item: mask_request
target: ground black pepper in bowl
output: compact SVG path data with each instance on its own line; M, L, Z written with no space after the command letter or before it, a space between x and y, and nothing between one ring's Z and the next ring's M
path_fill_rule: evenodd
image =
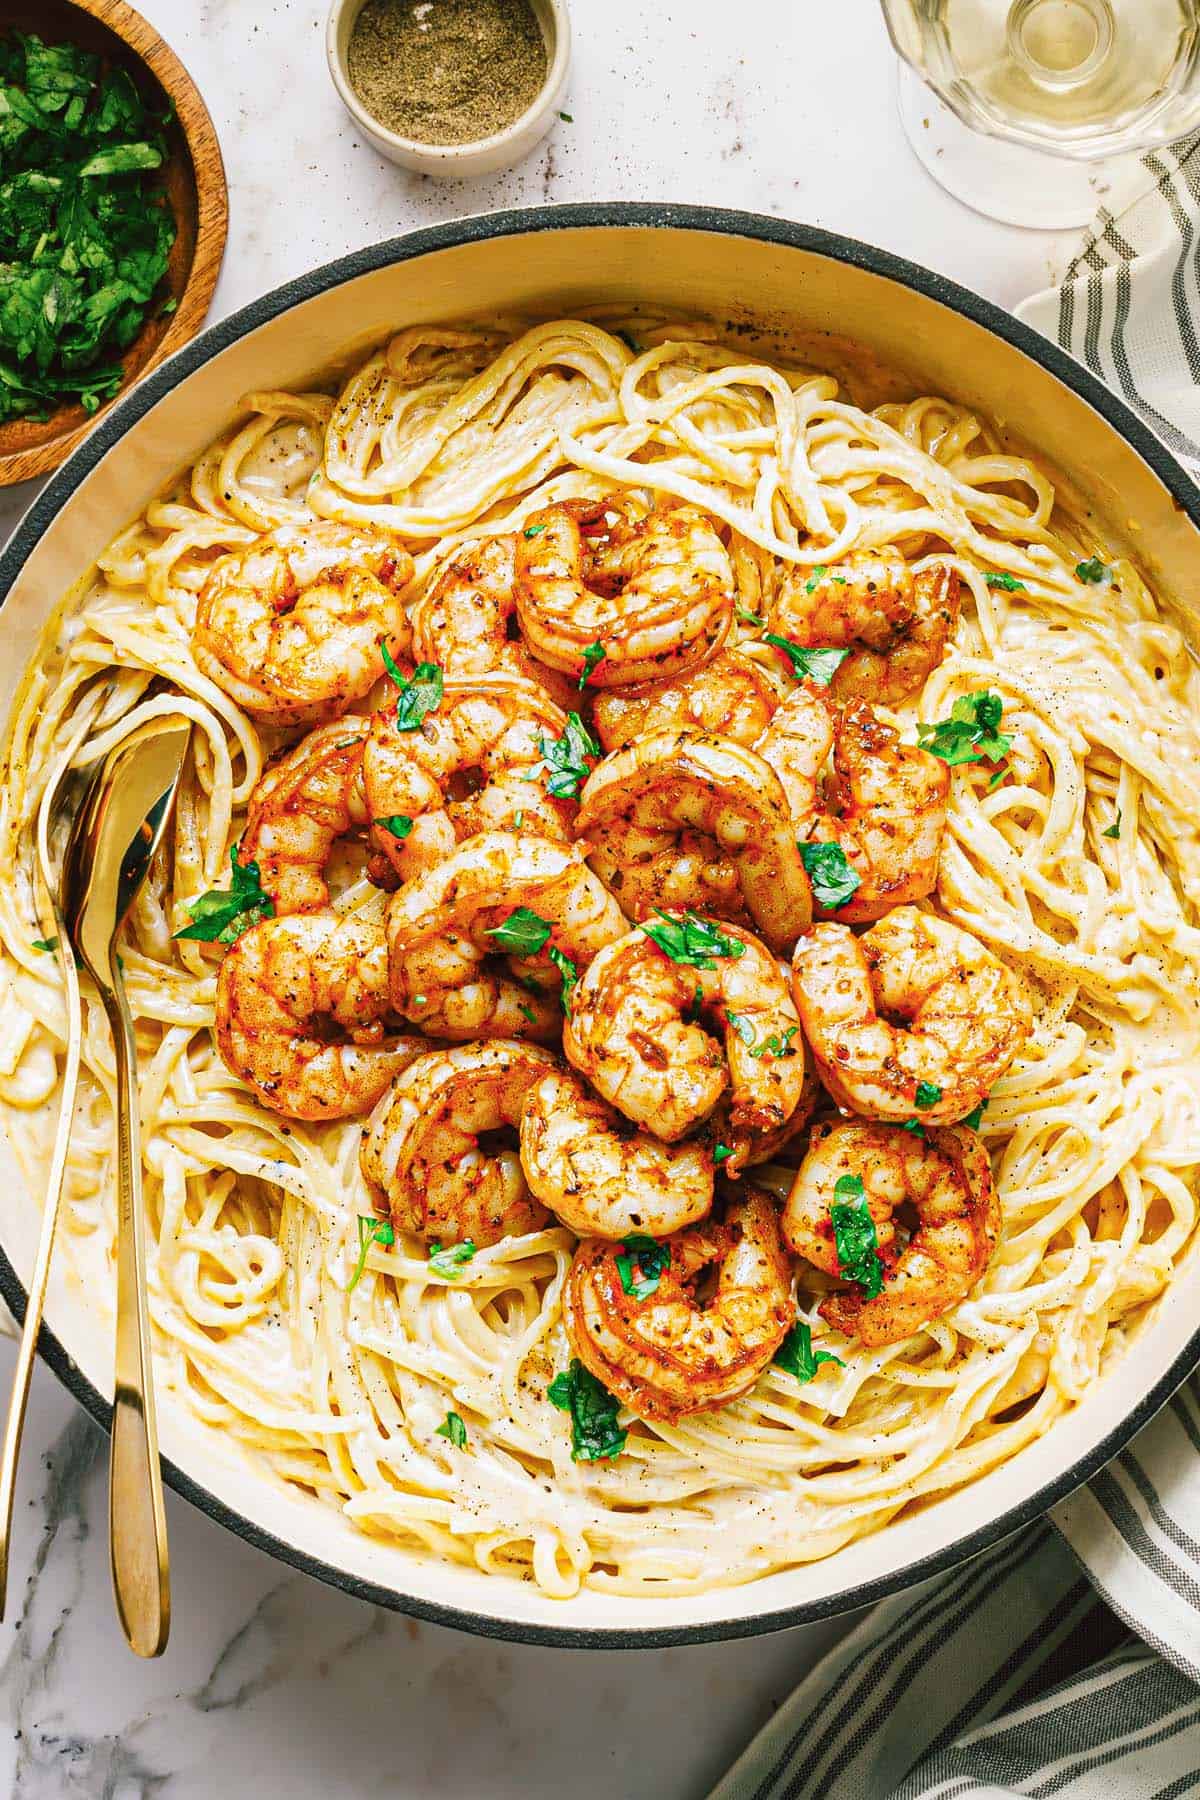
M504 130L533 104L547 81L547 50L529 0L367 0L354 23L347 50L348 79L365 108L386 129L402 137L432 145L458 145L479 141Z

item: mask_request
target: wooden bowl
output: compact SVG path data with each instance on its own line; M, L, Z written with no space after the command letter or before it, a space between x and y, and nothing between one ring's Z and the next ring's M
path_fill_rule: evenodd
M125 376L119 394L91 415L77 404L65 404L45 420L16 419L0 425L0 487L49 473L58 465L122 393L195 334L208 312L224 252L228 220L228 197L221 152L213 123L199 92L178 58L146 20L123 0L0 0L0 33L15 29L35 33L48 43L70 42L125 67L145 98L161 111L169 99L176 114L167 132L169 156L162 170L167 198L178 227L165 278L167 294L176 301L176 310L165 318L153 303L137 336L120 357Z

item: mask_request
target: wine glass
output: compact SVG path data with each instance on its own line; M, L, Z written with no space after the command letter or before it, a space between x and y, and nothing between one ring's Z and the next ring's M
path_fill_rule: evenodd
M921 161L938 182L978 211L1012 223L1052 229L1088 222L1117 172L1146 149L1175 141L1200 125L1200 0L880 0L888 29L902 62L900 106L907 137Z

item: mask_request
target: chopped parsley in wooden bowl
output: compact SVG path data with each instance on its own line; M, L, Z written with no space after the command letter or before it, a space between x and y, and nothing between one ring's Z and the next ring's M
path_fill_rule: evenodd
M183 67L144 19L120 0L0 0L0 486L55 468L115 396L196 332L208 309L224 249L228 203L219 148L208 111Z

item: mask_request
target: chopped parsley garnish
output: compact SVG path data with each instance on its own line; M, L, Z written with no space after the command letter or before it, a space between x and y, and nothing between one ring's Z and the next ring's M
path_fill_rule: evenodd
M402 689L406 686L407 680L392 654L385 637L380 637L378 641L381 657L386 672L397 688ZM356 740L347 740L351 742Z
M542 739L540 746L548 776L545 790L553 797L577 799L582 784L591 772L587 758L601 756L601 747L590 734L578 713L572 712L567 715L567 725L563 735L554 740Z
M866 1202L862 1177L851 1175L837 1179L830 1208L840 1275L861 1285L868 1300L881 1294L883 1283L883 1266L878 1254L875 1225Z
M393 815L374 819L374 823L399 840L406 839L412 831L413 825L413 819L406 815Z
M640 1301L648 1298L657 1292L663 1273L670 1264L670 1247L645 1234L632 1234L623 1241L615 1260L622 1287L625 1293Z
M795 680L808 679L821 686L828 686L841 665L850 654L849 648L829 647L825 646L809 647L799 645L786 638L773 633L764 633L764 641L779 649L789 658Z
M559 111L558 115L559 119L565 122L574 123L573 115L564 111Z
M1122 809L1118 808L1114 822L1111 826L1104 830L1101 834L1104 838L1116 840L1120 838L1123 819Z
M745 1016L732 1011L726 1011L726 1021L741 1041L749 1048L753 1048L757 1040L755 1029L749 1020Z
M773 1360L775 1365L780 1367L803 1383L812 1381L823 1364L833 1364L844 1368L844 1362L834 1354L823 1350L813 1351L811 1328L805 1321L797 1320L783 1341Z
M919 746L952 766L985 760L993 765L1003 761L1012 745L1012 738L998 730L1003 716L1003 701L1000 695L983 689L956 699L953 704L950 718L933 724L919 723L917 729Z
M695 988L692 998L684 1017L684 1022L689 1023L696 1022L699 1018L702 1010L704 998L703 987L698 983Z
M816 565L813 569L812 574L805 584L805 593L809 595L813 594L828 571L825 565Z
M427 1266L437 1274L448 1280L457 1280L463 1266L474 1258L477 1250L473 1240L467 1239L459 1243L444 1248L438 1243L432 1244Z
M551 924L529 908L523 906L516 909L498 926L486 932L494 938L498 949L519 956L534 956L546 946L552 930Z
M460 1415L454 1411L449 1411L443 1424L436 1429L435 1435L445 1438L457 1449L465 1449L467 1445L467 1434L465 1425Z
M900 1128L922 1139L926 1139L926 1132L922 1123L914 1117L901 1123Z
M732 1148L722 1143L718 1143L714 1148L713 1153L713 1160L715 1164L719 1165L733 1156L735 1152Z
M962 1124L976 1131L981 1128L982 1116L987 1104L986 1098L971 1112L961 1120Z
M527 526L523 531L523 537L527 540L531 540L543 533L546 529L546 524L544 522Z
M395 1231L391 1224L368 1215L359 1215L357 1220L359 1249L357 1261L346 1289L347 1293L352 1292L364 1273L368 1251L373 1244L379 1244L385 1247L392 1247L395 1242Z
M50 939L32 939L32 949L43 953L52 954L57 952L60 940L57 936Z
M802 843L797 846L812 886L813 898L819 906L827 910L837 910L850 900L861 885L861 877L848 861L840 845L830 842Z
M680 919L658 910L657 922L643 923L638 927L674 962L706 970L715 968L714 956L740 958L745 952L745 944L720 930L717 925L688 909Z
M570 1413L572 1426L572 1458L577 1461L616 1458L623 1451L628 1433L618 1425L618 1401L577 1358L573 1358L568 1369L557 1374L547 1388L547 1396L555 1407Z
M272 897L262 889L259 865L253 861L243 865L238 862L238 845L234 844L230 851L232 877L229 889L209 891L186 905L192 922L173 935L177 939L231 944L246 930L260 921L274 916L275 906Z
M532 1008L524 1003L518 1003L518 1010L525 1019L531 1024L536 1024L536 1016Z
M578 980L578 972L576 964L555 946L551 945L547 952L549 958L558 970L561 978L560 1002L564 1013L569 1016L571 1012L571 1001L573 990Z
M735 609L735 614L738 621L753 627L760 628L766 624L765 618L747 608L739 605ZM783 640L785 644L788 640Z
M757 1060L769 1054L776 1059L796 1054L790 1048L791 1040L797 1034L798 1026L787 1027L782 1033L771 1033L762 1043L758 1043L755 1029L749 1020L743 1015L728 1010L725 1015L727 1022L742 1042L749 1048L751 1056Z
M444 689L442 669L438 665L422 662L415 667L411 680L404 677L389 650L385 640L380 638L380 650L387 673L398 689L395 716L396 729L401 732L410 732L419 729L426 716L441 704Z
M606 657L607 653L603 644L598 640L585 647L583 654L583 664L578 683L580 691L584 688L589 680L596 666Z
M990 588L996 588L1008 591L1026 591L1026 584L1009 573L998 571L988 571L985 575L986 584Z
M1076 566L1075 575L1083 584L1098 585L1112 581L1113 570L1094 554L1091 558L1081 562Z
M938 1085L925 1081L916 1083L914 1102L918 1109L927 1109L937 1104L943 1098L943 1089Z
M0 422L20 415L45 420L60 405L78 403L89 415L118 392L125 375L119 357L137 337L167 270L177 224L158 175L167 155L163 116L152 112L126 69L72 44L45 44L38 35L6 30L0 49Z

